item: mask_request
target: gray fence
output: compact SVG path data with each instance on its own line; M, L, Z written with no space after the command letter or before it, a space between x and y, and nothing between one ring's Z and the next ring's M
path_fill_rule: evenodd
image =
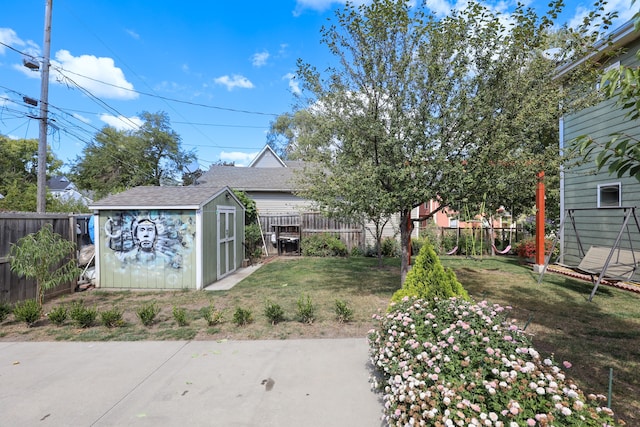
M11 244L15 244L21 238L29 234L37 232L46 224L51 224L54 231L63 237L75 242L77 238L76 229L77 218L73 215L65 214L8 213L0 213L0 301L12 303L36 297L36 281L19 277L11 272L9 256ZM75 281L57 287L46 292L45 298L50 298L60 294L73 292L77 283Z
M259 219L268 252L268 255L278 254L279 242L276 242L277 238L283 236L286 232L286 239L291 240L297 238L302 239L314 235L324 233L329 233L338 236L341 241L345 243L349 251L355 247L363 248L364 244L364 231L361 225L343 222L328 218L320 213L314 212L304 212L306 213L282 215L261 215ZM296 248L288 248L293 253L299 253L300 247ZM281 235L279 230L286 230Z

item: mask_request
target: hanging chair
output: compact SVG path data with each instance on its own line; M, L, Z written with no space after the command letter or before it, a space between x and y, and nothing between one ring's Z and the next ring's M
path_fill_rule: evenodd
M446 255L452 255L456 254L458 250L458 246L456 245L453 249L447 252L446 251Z
M495 253L500 255L504 255L509 253L511 249L511 245L510 244L504 249L502 251L498 250L494 243L493 245L492 243L492 247Z

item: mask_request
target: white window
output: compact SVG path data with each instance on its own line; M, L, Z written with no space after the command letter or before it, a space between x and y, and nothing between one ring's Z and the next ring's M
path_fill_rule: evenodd
M621 207L621 183L610 183L608 184L602 184L598 185L597 202L597 207Z

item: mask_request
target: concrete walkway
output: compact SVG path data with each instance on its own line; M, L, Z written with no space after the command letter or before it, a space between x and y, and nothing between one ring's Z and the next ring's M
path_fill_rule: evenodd
M264 264L260 263L261 264L256 264L243 268L239 268L234 272L223 278L204 288L204 290L209 291L229 290L233 287L238 283L261 267Z
M0 426L241 426L370 427L381 426L382 403L379 395L371 391L368 380L370 373L367 341L361 339L256 341L201 341L65 343L55 342L36 342L30 343L0 342Z

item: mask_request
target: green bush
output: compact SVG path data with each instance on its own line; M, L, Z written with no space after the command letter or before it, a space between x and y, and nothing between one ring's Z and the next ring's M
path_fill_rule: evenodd
M213 304L210 304L209 306L201 308L200 311L203 317L207 321L208 326L212 326L220 324L224 321L223 311L217 310Z
M265 303L264 313L267 318L271 322L272 326L285 320L284 310L280 305L271 301L267 300Z
M15 320L26 323L30 327L41 318L42 312L42 308L37 299L29 299L16 303L16 304L13 310Z
M310 297L307 294L306 298L301 296L297 302L297 311L298 317L300 322L304 323L311 324L315 321L316 307L313 303Z
M96 308L89 308L84 305L83 301L74 301L71 306L69 312L69 316L76 326L83 328L88 328L93 326L98 315L98 312Z
M186 326L190 323L189 322L187 318L187 312L185 308L181 307L174 306L172 311L173 317L176 322L179 326Z
M10 313L12 313L13 309L12 305L6 302L2 301L1 303L0 301L0 322L3 322L7 317Z
M329 233L319 233L321 234L316 234L303 238L301 244L302 254L305 256L317 256L321 257L342 256L347 256L348 252L347 248L344 242L341 241L337 235Z
M387 237L382 240L381 245L381 252L384 257L396 257L400 256L400 245L397 239L391 237Z
M354 311L349 305L347 301L339 299L335 301L335 306L336 320L340 323L345 323L351 321L353 318Z
M360 247L356 246L355 246L351 249L350 256L353 257L361 257L365 255L365 253Z
M392 302L399 302L405 297L415 297L423 299L432 300L435 298L446 299L453 297L457 297L468 300L469 296L457 279L453 270L444 268L431 245L427 243L422 248L416 259L414 264L407 274L405 281L401 289L395 292L392 297Z
M108 310L102 311L100 314L100 321L103 326L110 328L120 327L124 325L123 315L123 311L117 308L113 308Z
M57 326L62 326L67 320L69 315L69 311L67 307L63 305L58 305L60 306L53 307L47 316L51 322Z
M260 226L256 223L252 223L245 226L245 256L251 260L258 259L262 256L262 250L263 238Z
M233 317L233 323L239 326L244 326L249 324L253 322L253 315L251 310L238 307L235 311Z
M159 313L160 309L155 302L147 302L136 311L138 317L144 326L151 326L154 322L156 317Z

